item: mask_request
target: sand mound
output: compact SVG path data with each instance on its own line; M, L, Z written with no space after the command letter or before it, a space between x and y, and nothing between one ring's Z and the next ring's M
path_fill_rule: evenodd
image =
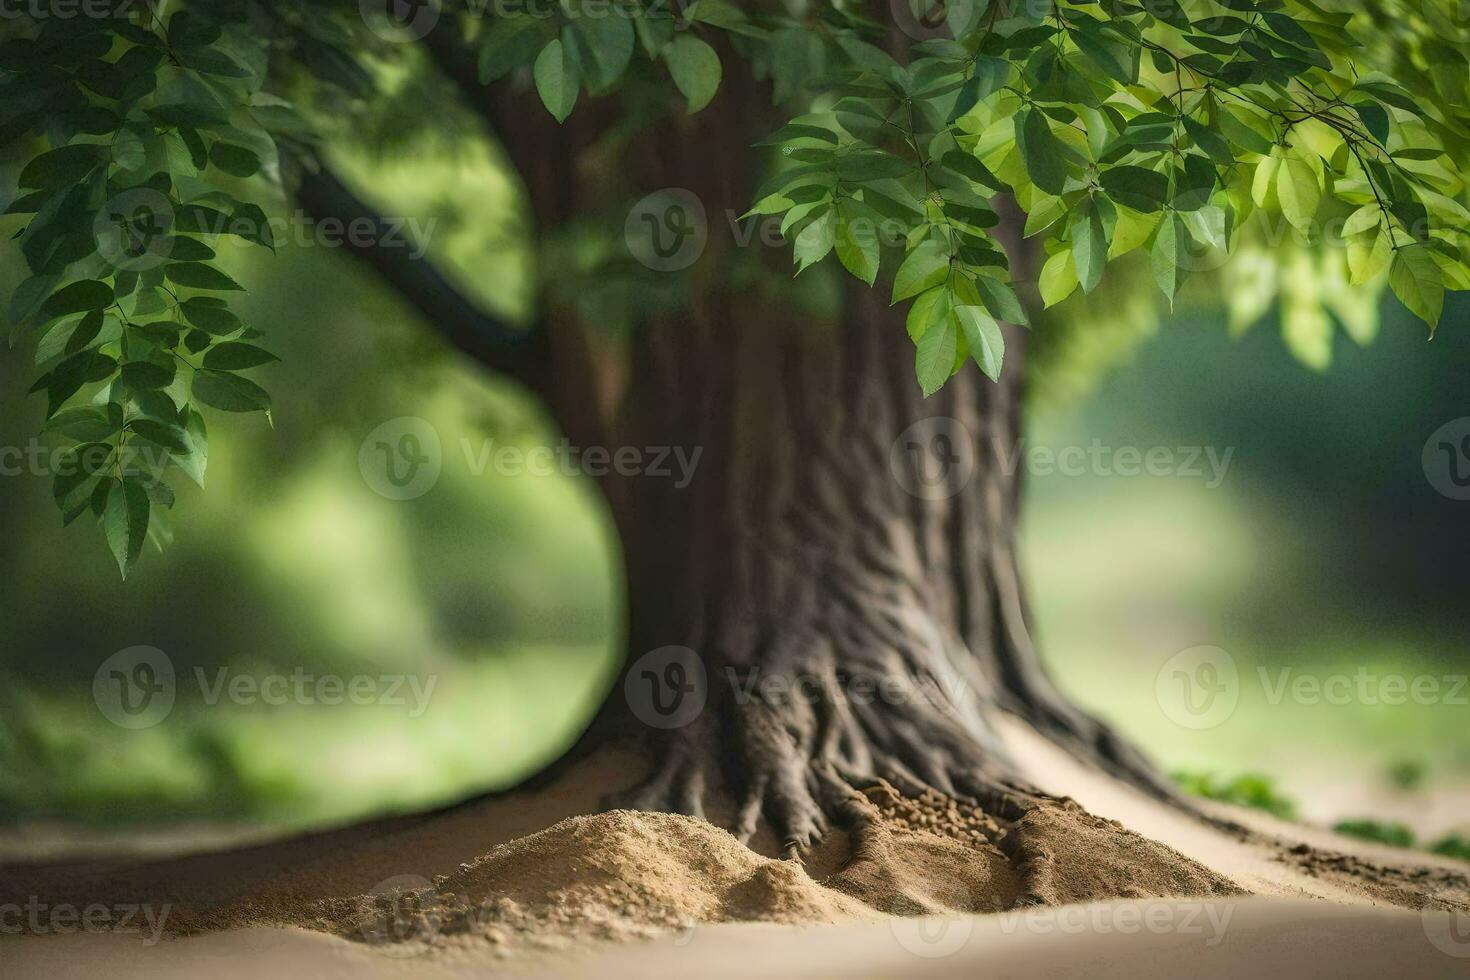
M598 941L622 941L726 921L825 924L881 917L996 912L1021 906L1136 897L1240 895L1234 884L1166 847L1089 814L1069 801L1044 801L1015 824L1005 824L975 807L936 793L906 798L885 783L853 803L863 818L852 836L839 832L805 862L761 856L718 827L701 819L661 813L617 811L568 818L539 833L510 841L432 881L411 876L386 882L371 894L331 900L261 896L223 910L184 915L179 922L186 931L265 925L303 926L377 944L420 945L486 940L503 948L567 948Z
M503 844L452 874L436 878L429 887L315 903L310 923L350 938L373 941L426 942L444 937L477 936L499 943L561 946L584 940L625 940L722 921L765 921L785 923L828 923L874 916L874 911L855 899L815 882L797 862L766 858L750 850L729 833L702 820L678 815L620 810L565 820L544 831ZM287 922L306 924L293 914Z
M1128 899L1217 898L1257 891L1266 864L1290 872L1300 892L1346 901L1462 908L1464 875L1449 869L1398 869L1316 847L1293 851L1260 835L1207 849L1196 842L1209 831L1205 821L1190 820L1191 834L1181 834L1137 805L1125 812L1145 821L1145 837L1064 797L1031 796L1006 819L934 791L907 798L883 783L852 799L849 829L834 828L820 847L799 862L761 854L706 820L652 812L615 811L547 819L537 833L520 829L541 818L533 795L389 826L165 863L33 867L13 884L50 901L89 902L107 896L168 903L168 931L180 934L281 926L330 933L394 955L430 947L462 947L468 953L579 949L663 934L692 935L693 927L717 923L827 924L899 916L943 916Z

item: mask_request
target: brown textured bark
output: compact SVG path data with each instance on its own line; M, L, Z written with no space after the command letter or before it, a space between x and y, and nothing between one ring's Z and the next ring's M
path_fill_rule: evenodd
M616 206L656 189L678 187L697 194L711 219L708 252L694 271L697 301L678 317L648 317L624 347L614 347L553 304L546 316L557 381L549 408L575 443L606 446L675 446L702 453L694 480L684 488L644 476L607 478L603 485L626 553L630 666L646 652L677 645L694 651L707 682L705 711L677 729L649 726L616 687L582 749L629 737L650 744L659 759L653 778L615 801L623 805L702 814L712 792L736 802L735 828L748 837L764 817L786 846L808 845L838 810L848 789L878 780L972 797L1004 810L1025 780L1010 768L987 719L999 710L1015 711L1085 756L1160 794L1167 793L1140 757L1056 693L1032 650L1016 549L1019 483L1003 462L1021 434L1024 331L1007 327L1007 368L997 384L968 367L933 398L922 398L902 317L878 290L852 282L836 322L815 322L722 275L734 247L724 215L741 213L753 197L761 157L748 146L780 123L762 87L734 73L714 105L693 117L664 118L632 135L616 133L617 107L581 106L564 127L524 107L528 94L505 85L488 94L465 80L464 89L494 120L540 223ZM949 465L959 451L968 474L951 494L905 490ZM1035 272L1012 215L1000 230L1019 278ZM587 162L607 139L627 139L618 178ZM801 694L772 703L761 684L797 689ZM761 259L789 276L789 254L773 250Z

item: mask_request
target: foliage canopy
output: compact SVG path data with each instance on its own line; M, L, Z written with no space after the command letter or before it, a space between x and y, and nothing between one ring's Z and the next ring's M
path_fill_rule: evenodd
M26 155L8 213L25 222L16 236L29 273L10 299L11 337L34 336L49 433L75 441L77 466L54 482L64 521L94 513L125 575L173 494L167 475L176 470L202 484L208 451L204 410L269 413L270 395L245 373L275 360L228 302L240 286L216 258L221 237L274 248L263 199L289 187L295 159L309 159L314 127L287 100L301 77L361 99L375 91L363 54L435 31L474 56L482 85L529 84L558 121L589 99L622 98L631 112L703 112L733 70L765 80L790 121L765 139L773 164L750 213L778 217L799 272L833 254L848 272L906 306L919 385L931 394L970 359L996 379L1005 355L1001 322L1024 324L1033 287L1047 306L1098 287L1110 265L1131 252L1145 252L1153 279L1171 302L1189 278L1245 244L1343 245L1349 284L1382 281L1433 330L1448 290L1469 288L1465 161L1470 144L1470 12L1456 0L1379 0L1349 7L1312 0L995 0L789 1L740 7L728 0L533 0L408 6L410 24L392 36L371 3L40 1L5 23L0 52L0 144ZM1045 261L1017 281L998 206L1021 211L1025 236L1043 243Z

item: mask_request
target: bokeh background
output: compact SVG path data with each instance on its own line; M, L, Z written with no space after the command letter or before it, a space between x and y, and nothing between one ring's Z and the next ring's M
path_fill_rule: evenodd
M89 518L63 529L43 476L0 476L0 823L33 854L64 841L272 834L446 803L520 779L563 749L594 710L622 658L617 547L595 494L577 477L477 472L470 458L488 445L553 445L559 436L519 392L444 349L409 308L340 250L296 239L274 255L240 249L223 257L251 289L241 306L283 361L265 374L277 404L272 417L213 415L207 493L182 483L168 548L149 551L125 584ZM1470 806L1470 690L1430 705L1272 703L1267 677L1352 673L1451 679L1466 674L1470 505L1439 494L1420 464L1426 438L1445 422L1470 414L1470 303L1453 299L1437 339L1386 299L1381 330L1367 346L1335 333L1332 370L1313 371L1288 352L1274 312L1242 336L1231 336L1221 298L1205 296L1127 343L1081 382L1035 388L1026 447L1202 447L1233 452L1224 477L1027 474L1024 549L1043 654L1067 691L1133 737L1194 788L1293 802L1301 819L1404 821L1426 839L1462 829ZM515 235L513 191L483 146L340 158L392 212L434 219L432 251L469 294L511 316L524 313L530 277ZM209 675L319 674L436 677L427 707L206 704L191 680L196 667ZM165 650L182 678L176 708L163 723L135 732L110 724L92 700L93 675L110 655L138 644ZM408 502L385 499L360 472L359 447L377 425L406 415L428 420L443 443L443 474L430 493ZM1240 669L1239 704L1208 730L1177 725L1159 705L1154 682L1169 657L1200 644L1226 649ZM40 428L43 404L23 394L35 374L25 340L0 357L0 446L25 447ZM17 252L0 247L0 290L7 295L24 272Z

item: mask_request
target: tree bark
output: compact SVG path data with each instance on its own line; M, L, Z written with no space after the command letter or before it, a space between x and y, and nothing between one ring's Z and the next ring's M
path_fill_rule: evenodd
M750 145L780 124L765 88L732 72L715 103L694 117L658 119L629 138L603 103L580 106L565 126L525 107L529 94L505 85L487 92L463 77L460 88L493 120L542 225L621 205L655 189L680 188L698 196L710 220L707 252L691 272L696 301L677 317L647 317L624 345L614 345L552 303L544 317L553 359L550 411L575 444L606 447L676 448L699 462L687 487L645 473L602 480L627 560L629 654L624 674L578 751L632 738L650 747L659 761L652 779L616 799L620 805L702 814L712 793L734 802L733 828L748 839L764 818L788 849L810 845L840 810L848 790L883 779L904 788L932 788L1005 809L1029 785L1009 763L990 722L996 711L1014 711L1074 751L1160 796L1170 793L1139 755L1058 693L1035 656L1017 555L1018 472L1011 464L1021 435L1025 331L1007 326L1007 369L996 384L969 366L929 400L918 389L902 309L889 307L880 291L850 280L836 322L814 322L763 292L723 275L738 245L727 229L752 201L761 161ZM1013 207L998 232L1020 280L1036 272ZM619 180L585 162L608 136L627 142ZM768 249L759 259L779 277L791 274L787 249ZM441 65L458 78L453 54L440 51Z

